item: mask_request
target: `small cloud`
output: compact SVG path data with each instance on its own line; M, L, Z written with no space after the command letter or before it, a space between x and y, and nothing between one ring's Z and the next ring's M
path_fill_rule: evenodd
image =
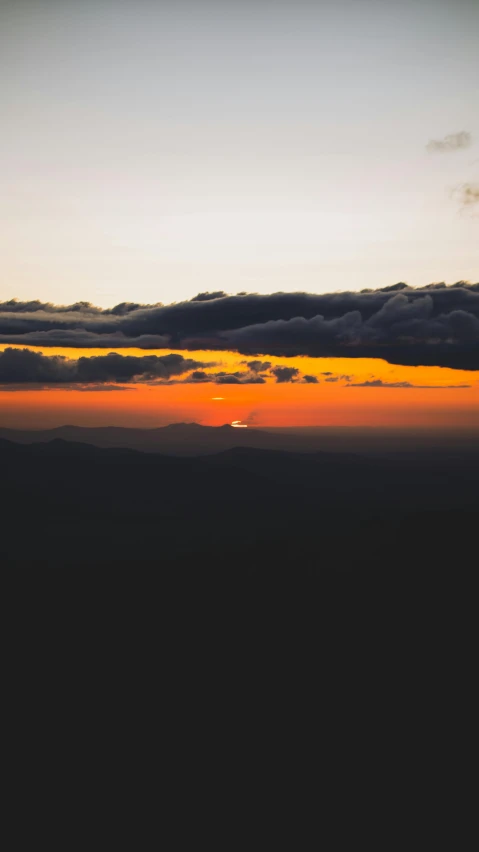
M468 207L478 203L479 201L479 184L468 183L464 183L455 188L453 193L456 198L457 196L463 207Z
M267 361L254 360L250 361L243 360L241 363L246 365L252 372L257 373L261 373L270 369L271 367L271 362Z
M216 377L215 382L218 384L241 384L241 380L236 376L232 374L233 375L228 375L220 376Z
M324 380L327 382L331 382L329 383L337 382L342 380L343 381L350 382L352 377L349 375L338 375L334 376L331 374L327 374L330 376Z
M303 382L308 384L317 383L318 383L318 379L316 376L312 375L303 375Z
M202 370L195 370L186 377L183 381L185 383L203 383L210 382L222 385L227 384L265 384L265 378L249 371L237 371L233 373L228 373L224 371L207 373ZM222 399L222 397L216 397L213 399Z
M276 383L284 383L293 382L298 375L300 371L296 368L280 366L278 366L271 369L271 373L276 377Z
M446 135L442 140L430 140L426 146L426 150L431 153L439 152L440 153L446 153L468 148L471 144L472 138L470 133L466 131L462 131L455 133Z
M200 382L204 382L211 381L211 377L207 373L203 371L198 370L193 372L187 377L186 382L193 382L191 383Z
M375 379L359 383L346 384L346 387L392 388L398 388L402 389L406 388L423 389L459 389L472 387L467 384L445 385L415 385L407 381L401 382L385 382L379 379Z

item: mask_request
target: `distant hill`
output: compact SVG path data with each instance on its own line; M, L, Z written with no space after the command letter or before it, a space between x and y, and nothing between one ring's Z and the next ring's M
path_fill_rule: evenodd
M0 427L0 438L23 444L60 439L76 443L84 443L103 448L127 448L149 453L186 457L211 455L237 448L303 453L319 452L383 454L387 453L415 454L419 447L425 452L434 453L446 451L456 456L466 452L479 452L479 436L471 432L460 436L454 433L405 430L395 432L391 430L343 428L339 429L326 428L310 429L272 429L236 428L228 424L218 427L205 426L197 423L174 423L166 426L148 429L112 426L100 427L85 427L70 425L41 430L19 430Z
M211 454L239 447L286 450L302 452L304 443L294 435L275 435L265 431L246 428L236 428L228 424L218 427L205 426L195 423L178 423L152 429L142 429L118 427L84 427L68 425L46 430L16 430L0 428L0 437L15 442L25 444L50 441L59 438L69 442L84 443L103 448L123 447L151 453L153 452L181 456L195 456ZM317 441L307 440L304 449L313 448L317 445Z
M162 572L185 567L197 573L213 567L221 572L332 571L435 569L443 563L455 570L473 566L479 516L479 459L474 453L460 458L419 453L407 459L320 452L307 454L240 446L197 457L149 454L122 447L103 448L58 437L59 430L50 430L58 435L51 441L23 444L0 438L0 565L31 562L64 567L70 565L151 565ZM229 430L185 425L160 431L160 435L186 433L230 435Z

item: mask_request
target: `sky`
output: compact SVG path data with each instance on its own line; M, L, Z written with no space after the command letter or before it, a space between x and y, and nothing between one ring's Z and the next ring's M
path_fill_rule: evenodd
M107 310L124 301L145 304L183 302L205 292L331 294L383 288L402 282L419 289L432 282L479 281L479 2L475 0L357 0L274 2L263 0L174 0L0 0L0 257L0 302L37 300L62 306L87 301ZM168 378L168 387L131 381L123 392L31 387L14 391L0 384L1 421L6 424L82 421L157 423L185 418L215 424L243 417L258 425L374 423L477 424L478 400L477 368L453 369L445 363L392 364L386 359L353 358L347 368L324 363L332 352L313 358L300 348L286 358L267 350L264 335L257 353L271 361L262 383L230 384L227 400L214 400L217 379L195 385L187 373ZM205 372L245 372L243 346L230 336L223 350L216 339L213 354L202 340L203 361L222 364ZM47 357L94 357L95 347L42 345L19 337L18 342ZM271 369L294 364L303 358L291 380L281 382ZM170 338L149 353L187 352ZM470 323L468 332L461 345L478 346ZM117 343L111 351L131 355L132 341L125 350ZM0 354L13 343L0 337Z
M104 386L37 388L33 385L24 391L21 386L0 388L1 426L20 429L51 428L61 425L100 426L114 425L153 428L175 422L198 422L204 425L217 426L238 421L252 428L283 427L356 427L422 429L464 432L479 431L479 383L469 372L434 368L399 367L363 358L352 366L349 359L298 359L288 360L287 366L317 376L317 384L301 381L278 383L276 379L266 379L264 384L226 384L174 382L162 385L146 384L125 384L121 393ZM218 361L228 371L246 370L242 359L231 353L196 352L196 357ZM270 358L273 363L284 364L284 359Z

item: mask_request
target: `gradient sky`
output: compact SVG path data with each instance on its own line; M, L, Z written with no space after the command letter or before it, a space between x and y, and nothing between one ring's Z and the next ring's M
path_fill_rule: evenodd
M84 300L106 308L123 301L166 304L191 298L204 291L273 293L280 290L322 293L383 287L403 281L414 287L440 281L479 281L479 0L189 0L0 0L0 301L14 298L66 304ZM241 419L251 426L295 425L408 426L479 428L479 374L436 367L401 367L378 359L294 358L285 361L301 372L292 384L277 383L270 373L263 385L188 384L181 377L166 385L131 384L123 390L0 387L1 426L120 423L153 426L186 419L214 425ZM231 372L244 369L244 355L219 351L194 354ZM49 348L43 354L78 358L96 351ZM317 377L318 383L304 384L303 374ZM285 358L268 358L273 366L284 365Z
M286 359L267 356L272 366L286 364L299 370L298 378L292 383L279 384L270 376L263 385L184 384L181 377L170 384L126 384L121 391L101 386L81 389L56 387L48 389L0 387L1 425L13 428L45 428L71 423L79 425L115 425L153 427L175 422L192 421L215 427L239 419L250 427L291 426L414 428L479 431L479 380L476 372L434 367L408 367L390 364L377 359L319 358L298 357ZM217 365L205 371L211 373L220 368L229 372L246 369L244 356L231 352L194 351L194 358ZM105 354L105 349L83 350L29 347L48 356L59 355L69 358ZM304 384L300 378L305 374L317 377L318 384ZM145 356L145 350L127 349L122 354ZM151 354L163 355L170 350L152 350Z
M106 307L123 300L164 303L191 297L201 290L249 291L302 290L317 292L385 286L403 280L416 287L433 281L478 280L479 267L477 205L462 206L453 188L479 179L478 41L479 2L471 0L288 2L183 0L0 0L0 106L3 123L0 138L0 297L49 300L62 304L84 299ZM471 146L449 153L427 151L428 142L462 130L471 134Z

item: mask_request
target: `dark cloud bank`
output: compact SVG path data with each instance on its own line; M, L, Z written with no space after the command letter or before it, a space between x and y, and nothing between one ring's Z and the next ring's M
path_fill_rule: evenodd
M127 383L134 381L152 382L160 380L167 380L194 368L210 365L175 354L161 356L147 355L142 357L124 356L112 353L102 356L82 357L77 360L56 356L46 356L40 353L26 349L8 348L0 354L0 384L22 385L33 383L48 385Z
M218 384L264 384L266 377L275 378L277 383L294 382L300 376L299 369L279 365L260 375L253 367L260 362L252 362L253 368L232 373L220 372L206 372L198 367L215 367L215 362L203 362L184 357L180 354L132 356L124 356L113 352L106 355L68 359L62 356L48 356L32 350L7 347L0 355L0 385L16 388L32 384L46 386L88 387L135 383L165 383L178 380L179 375L188 374L178 381L189 383L212 382ZM304 382L315 381L314 377L305 377Z
M420 288L411 288L402 283L380 289L317 295L305 293L241 294L230 296L223 293L201 294L190 301L168 305L121 304L105 311L85 303L66 306L14 301L0 303L0 343L49 346L118 348L124 347L185 349L234 350L248 356L267 356L358 357L381 358L393 364L439 366L470 370L479 370L479 284L459 282L453 285L435 284ZM250 373L260 377L268 362L248 362Z

